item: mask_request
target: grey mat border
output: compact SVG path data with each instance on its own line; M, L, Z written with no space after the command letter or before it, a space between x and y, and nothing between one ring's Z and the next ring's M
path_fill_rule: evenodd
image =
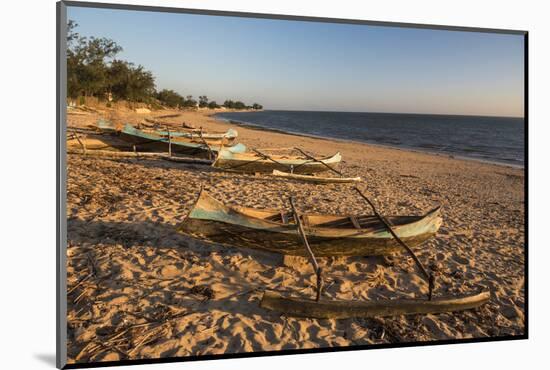
M56 88L57 92L56 101L56 176L57 180L56 193L57 204L56 215L56 246L56 300L57 304L56 311L56 367L61 368L66 365L67 353L67 303L66 288L67 284L66 261L67 237L66 204L66 55L67 11L65 2L57 2L56 7L57 25L56 30L57 42L56 65L57 83Z

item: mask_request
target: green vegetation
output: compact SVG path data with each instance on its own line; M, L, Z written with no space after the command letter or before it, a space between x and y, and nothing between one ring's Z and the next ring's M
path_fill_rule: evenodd
M86 103L85 97L91 96L103 100L125 100L131 102L140 102L149 104L152 108L166 106L172 108L221 108L215 101L210 101L206 95L199 96L198 103L191 94L185 97L174 91L166 89L157 92L153 74L142 66L115 58L124 49L111 39L80 36L75 30L78 25L74 20L69 20L67 38L67 89L69 98L77 100L81 106ZM224 107L232 109L262 109L261 105L255 103L250 107L239 101L226 100Z
M162 90L156 94L156 98L167 106L173 108L184 105L185 99L180 95L174 91L172 90L162 89L164 90Z

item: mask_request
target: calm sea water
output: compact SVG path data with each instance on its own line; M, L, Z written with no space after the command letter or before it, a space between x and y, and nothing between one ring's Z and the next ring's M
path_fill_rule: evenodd
M382 145L441 153L455 156L520 166L524 166L524 122L522 118L408 114L368 113L301 111L283 111L267 110L258 112L242 112L220 113L216 115L219 119L230 120L236 123L285 132L378 144Z

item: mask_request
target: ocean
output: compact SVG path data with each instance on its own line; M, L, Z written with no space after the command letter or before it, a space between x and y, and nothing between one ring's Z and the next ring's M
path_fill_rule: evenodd
M215 114L217 118L243 125L289 133L318 137L356 141L393 147L438 153L465 158L524 167L524 118L473 116L410 114L333 112L265 110L256 112L232 112Z

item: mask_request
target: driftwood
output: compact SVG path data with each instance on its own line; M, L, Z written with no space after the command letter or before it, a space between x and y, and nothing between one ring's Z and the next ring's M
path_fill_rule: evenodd
M260 307L282 313L286 315L293 316L323 319L366 318L418 314L441 313L471 309L481 306L490 300L490 292L486 291L477 294L459 297L438 297L431 300L419 299L400 299L373 301L316 301L309 299L285 298L276 292L265 291L261 301Z
M95 157L125 158L140 158L157 159L161 159L174 162L194 164L205 165L211 165L213 161L203 159L184 157L170 156L165 153L134 152L117 151L101 150L89 150L85 153L79 150L72 150L70 149L66 152L69 154L77 154Z

